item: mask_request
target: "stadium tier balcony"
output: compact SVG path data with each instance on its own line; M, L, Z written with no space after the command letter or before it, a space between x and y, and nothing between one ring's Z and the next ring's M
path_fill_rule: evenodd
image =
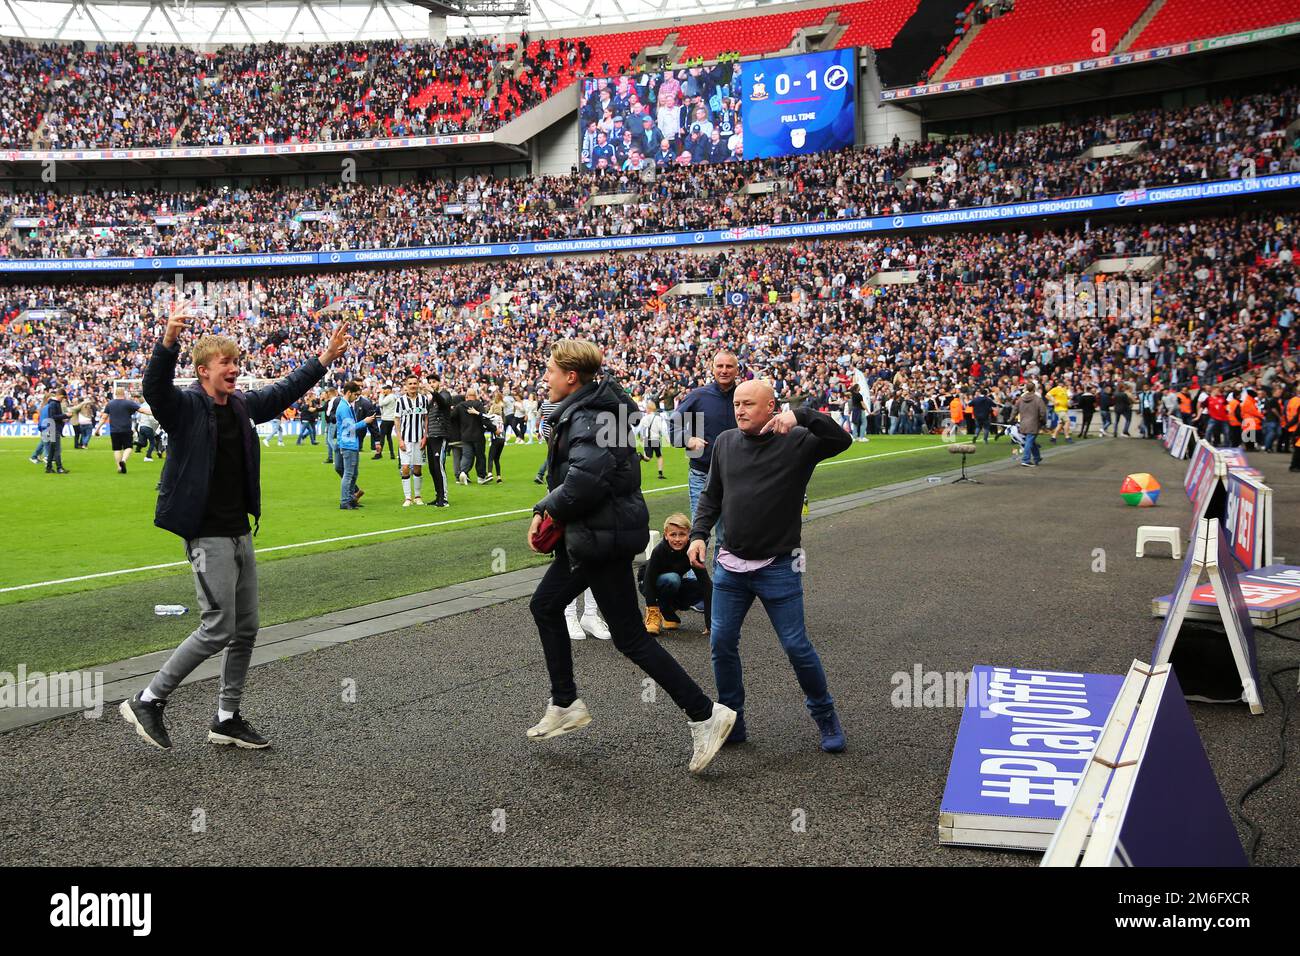
M1200 0L1166 0L1163 6L1130 47L1137 50L1202 38L1226 35L1300 20L1300 4L1293 0L1252 0L1248 3L1219 3Z
M1111 52L1149 5L1150 0L1017 0L1014 10L985 23L943 79L947 81L1073 61ZM1099 38L1105 49L1097 49Z

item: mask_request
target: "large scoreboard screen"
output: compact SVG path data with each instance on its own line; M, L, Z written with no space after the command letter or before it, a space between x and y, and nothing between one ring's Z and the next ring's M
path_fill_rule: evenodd
M832 150L854 145L855 137L855 65L853 48L783 57L749 64L742 83L742 113L745 132L744 159L754 159Z
M648 160L659 166L713 163L832 150L854 145L856 129L855 89L856 61L853 48L755 61L684 67L663 72L583 80L579 103L580 165L587 170L640 170Z

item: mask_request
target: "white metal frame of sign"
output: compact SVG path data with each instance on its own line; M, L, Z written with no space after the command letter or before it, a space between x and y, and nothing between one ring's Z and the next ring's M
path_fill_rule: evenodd
M1088 861L1107 852L1099 848L1113 843L1118 831L1116 813L1106 813L1118 788L1130 789L1138 755L1129 752L1134 739L1144 742L1160 693L1143 693L1150 680L1160 679L1162 688L1170 668L1168 664L1153 669L1135 659L1127 673L1096 749L1048 845L1040 865L1046 867L1074 867L1083 854L1085 866L1097 864ZM1106 804L1100 816L1097 811L1105 796ZM1101 865L1108 865L1110 857L1107 853Z
M1175 644L1203 570L1207 575L1214 591L1218 612L1243 688L1242 700L1248 704L1252 714L1263 714L1263 707L1247 650L1244 628L1249 625L1249 616L1239 620L1229 581L1236 582L1236 567L1221 567L1219 561L1219 538L1223 533L1217 518L1201 518L1198 523L1184 571L1172 596L1167 617L1159 639L1154 662L1156 666L1168 664Z

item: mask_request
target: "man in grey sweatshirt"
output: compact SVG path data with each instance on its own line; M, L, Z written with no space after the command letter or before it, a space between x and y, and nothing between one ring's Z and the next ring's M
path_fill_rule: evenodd
M830 417L807 407L775 414L775 394L768 383L754 379L737 386L733 395L737 428L720 433L714 441L708 478L699 500L690 534L689 559L696 568L704 568L710 529L721 519L727 529L725 543L718 551L714 568L711 631L712 658L720 702L739 713L728 744L747 739L743 718L744 694L738 645L744 618L755 597L760 598L806 696L806 705L821 734L821 748L829 753L844 750L845 741L821 661L806 632L803 604L804 555L800 546L803 498L816 464L848 449L853 438Z

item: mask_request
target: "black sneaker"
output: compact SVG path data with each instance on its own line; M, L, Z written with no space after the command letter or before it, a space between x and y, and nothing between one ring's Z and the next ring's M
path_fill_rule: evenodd
M120 713L126 721L134 726L139 736L160 749L171 749L172 745L164 719L165 700L157 699L150 702L143 702L138 695L123 701L119 708Z
M444 508L449 507L449 502L446 500L438 500L434 502L434 506L440 508Z
M238 710L233 717L224 721L213 720L208 736L209 742L220 745L233 745L245 749L264 749L270 746L270 741L256 732L242 717Z
M118 462L118 469L120 474L126 474L127 472L126 466L125 462Z

